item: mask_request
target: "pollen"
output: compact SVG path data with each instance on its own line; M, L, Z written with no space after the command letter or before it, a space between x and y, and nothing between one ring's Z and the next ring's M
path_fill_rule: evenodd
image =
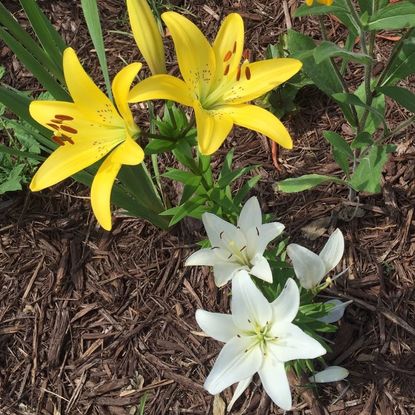
M74 118L68 115L64 115L58 114L54 116L56 117L55 118L59 120L66 121L64 120L69 121L74 120Z
M224 62L226 62L231 58L233 53L231 52L233 51L229 51L225 54L224 58Z

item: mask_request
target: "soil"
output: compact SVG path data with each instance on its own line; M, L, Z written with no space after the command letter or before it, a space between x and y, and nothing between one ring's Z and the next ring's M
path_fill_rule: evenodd
M38 414L139 414L140 399L146 396L145 414L222 414L221 404L230 400L231 390L226 390L219 399L208 395L202 385L221 347L220 343L202 336L194 318L196 308L226 313L229 308L229 288L216 289L209 268L184 268L184 259L196 249L196 242L204 237L203 229L189 220L169 232L160 231L141 219L127 217L116 210L112 233L101 230L91 212L88 189L69 180L41 193L22 192L5 195L0 201L0 410L3 415ZM348 133L336 104L311 87L300 93L298 111L284 120L296 142L293 151L280 150L274 155L269 141L248 130L234 129L225 146L214 155L214 163L220 164L229 148L235 148L235 165L259 164L255 172L263 177L255 191L264 210L283 223L291 240L316 250L321 248L332 231L338 226L346 237L346 250L339 269L349 268L347 273L323 294L353 300L332 340L334 352L327 357L328 364L345 366L351 373L346 382L318 387L314 392L304 388L295 378L293 414L374 415L410 415L415 413L415 298L414 233L415 173L414 126L394 137L398 147L385 168L381 195L361 194L358 215L351 221L346 220L345 211L355 210L344 187L333 185L322 186L312 191L288 195L273 191L275 181L308 173L336 174L340 171L322 134L324 130ZM246 39L254 58L263 57L268 43L275 43L292 19L293 27L318 38L318 22L315 18L291 19L284 12L283 3L292 17L299 1L179 1L169 2L169 7L187 13L212 39L223 16L231 12L241 13L246 25ZM79 1L39 1L68 44L76 49L92 77L103 84L95 52L89 39ZM112 75L126 63L135 61L139 56L131 37L121 33L129 30L124 2L120 0L101 0L99 4L105 35L105 43ZM271 402L256 380L236 403L232 413L265 415L284 413ZM41 91L39 87L6 46L0 44L1 63L7 67L6 82L21 90ZM326 19L329 38L344 39L344 29L335 19ZM398 123L407 117L406 112L388 102L387 121ZM377 55L381 63L394 43L386 36L377 43ZM22 24L27 23L18 4L9 0L5 4Z

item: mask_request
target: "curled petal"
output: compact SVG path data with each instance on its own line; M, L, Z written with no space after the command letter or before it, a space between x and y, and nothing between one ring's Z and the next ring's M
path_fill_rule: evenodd
M236 401L248 387L252 380L252 377L248 377L248 378L239 382L235 390L232 398L227 407L227 411L230 412L233 406Z
M328 313L327 315L318 319L318 320L328 324L333 323L338 321L343 317L346 307L353 302L352 300L345 302L343 302L337 299L333 299L325 302L325 304L333 304L334 306Z
M349 371L343 367L337 366L330 366L325 369L315 374L309 378L310 382L318 383L322 383L335 382L343 380L349 375Z
M323 261L325 266L325 273L327 273L336 267L340 261L343 255L344 251L344 238L342 233L340 229L336 229L329 238L319 255Z

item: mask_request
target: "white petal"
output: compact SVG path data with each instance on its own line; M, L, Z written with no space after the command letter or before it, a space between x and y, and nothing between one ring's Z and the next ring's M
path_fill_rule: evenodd
M284 225L278 222L273 222L271 223L263 224L258 228L259 232L259 239L257 248L257 252L261 254L265 251L265 249L268 244L282 233L285 227Z
M255 196L249 199L242 208L237 224L245 234L250 228L260 227L262 223L262 214L258 200Z
M232 408L237 399L239 398L249 385L252 381L252 377L248 377L248 378L239 382L235 390L232 398L227 407L227 411L230 412Z
M324 370L317 373L309 378L309 382L320 383L335 382L340 381L344 379L349 375L349 371L343 367L337 366L330 366Z
M195 266L197 265L212 266L219 262L223 262L223 260L219 258L217 254L215 253L216 249L209 248L205 248L195 252L187 258L186 263L185 261L185 266Z
M287 411L291 409L292 403L291 393L287 376L285 369L284 364L271 357L267 357L259 373L263 386L266 392L275 404Z
M326 354L326 351L322 345L316 340L304 332L297 326L292 324L279 327L277 331L274 327L272 332L277 338L276 342L269 343L269 351L277 360L284 362L297 359L312 359Z
M263 355L259 346L251 347L253 339L245 336L246 337L235 337L226 344L221 351L210 373L205 382L204 386L207 391L214 395L219 393L231 385L237 382L242 381L256 373L261 366L263 361Z
M340 261L343 255L344 251L344 238L342 233L340 229L336 229L329 238L319 255L323 261L325 265L325 272L327 273L336 267Z
M326 271L323 260L316 254L304 247L296 244L289 244L287 247L287 255L291 258L295 273L301 284L305 289L310 289L318 285L325 275Z
M245 330L251 330L253 324L257 324L263 327L267 322L271 321L272 315L272 311L271 306L267 300L251 279L249 275L246 271L242 270L236 274L232 281L232 296L231 309L235 325L240 329Z
M234 323L231 315L216 313L209 312L204 310L198 309L195 315L196 320L201 329L209 336L219 341L223 342L227 342L237 335L238 331Z
M273 279L272 272L269 264L266 258L261 255L256 255L251 261L253 266L249 272L250 274L255 276L267 282L272 283Z
M223 262L218 264L214 265L213 270L214 275L215 283L217 287L221 287L224 285L234 277L236 272L244 268L240 264L229 262Z
M343 302L337 299L333 299L326 301L325 304L333 304L334 306L328 313L327 315L318 319L320 321L326 323L333 323L339 321L343 316L346 308L349 304L353 302L352 300L345 302Z
M286 283L285 287L280 294L271 304L273 315L272 319L276 324L281 325L292 322L297 315L300 303L300 297L299 290L297 285L293 279L289 278Z
M232 240L235 241L239 239L242 233L237 227L230 223L225 221L219 217L213 214L209 213L205 213L202 215L202 219L204 226L212 247L219 247L227 249L228 241Z

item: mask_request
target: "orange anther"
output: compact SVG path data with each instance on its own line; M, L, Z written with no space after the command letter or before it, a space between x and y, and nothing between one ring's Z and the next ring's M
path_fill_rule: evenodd
M46 125L56 130L59 130L59 126L51 123L47 123Z
M225 69L224 74L224 76L228 75L230 67L230 65L228 64Z
M247 66L245 69L245 71L246 79L249 80L251 79L251 72L249 67Z
M60 145L64 145L64 141L60 138L62 137L55 136L52 136L52 140L57 144Z
M62 115L58 114L59 115L55 115L55 118L61 120L73 120L74 118L70 116L66 115Z
M228 61L232 56L232 52L230 51L229 51L225 54L224 58L224 62Z
M75 144L71 137L67 136L63 134L61 136L62 140L70 143L71 144Z
M238 67L237 76L236 75L236 80L239 81L241 76L241 67Z
M243 54L242 52L242 57L245 59L249 60L250 58L250 50L248 49L244 49Z
M69 133L76 134L77 134L78 131L75 129L69 126L63 125L59 127L61 128L61 129Z

